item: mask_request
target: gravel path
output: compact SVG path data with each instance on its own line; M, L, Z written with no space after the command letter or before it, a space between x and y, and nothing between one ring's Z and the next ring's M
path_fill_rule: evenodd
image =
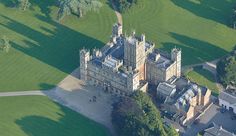
M111 95L106 93L100 88L95 87L87 85L82 81L79 78L79 67L75 70L63 80L54 88L50 90L45 91L37 90L30 91L8 92L4 92L0 93L0 97L13 96L34 96L36 95L47 96L54 101L63 105L101 124L102 124L109 129L112 135L116 135L111 122L111 118L112 104L116 98ZM93 101L94 97L96 97L96 101Z
M55 101L81 114L97 122L102 124L107 127L110 131L112 135L116 135L111 122L111 118L112 104L116 98L110 95L103 92L102 89L86 85L83 81L79 80L79 68L75 70L57 85L54 89L46 91L36 90L31 91L9 92L4 92L0 93L0 97L13 96L27 96L31 95L32 96L36 95L47 96L54 101ZM114 0L111 0L112 5L114 10L117 17L118 23L123 24L122 17L122 16L118 11L114 3ZM94 97L96 97L96 101L92 101Z
M2 92L0 93L0 97L15 96L21 96L36 95L44 95L42 96L46 95L43 91L37 90L33 91L27 91L13 92Z
M115 135L115 131L113 130L113 126L111 122L111 118L112 104L116 98L109 94L105 93L104 92L101 88L90 86L85 83L79 79L79 68L76 69L76 70L69 75L62 81L59 83L57 87L49 91L45 92L48 97L57 102L81 114L97 122L102 124L109 129L112 135ZM96 97L96 100L94 100L94 97Z
M123 25L122 14L121 16L120 12L118 12L118 10L116 6L115 5L115 0L111 0L111 3L117 17L118 21L119 24Z

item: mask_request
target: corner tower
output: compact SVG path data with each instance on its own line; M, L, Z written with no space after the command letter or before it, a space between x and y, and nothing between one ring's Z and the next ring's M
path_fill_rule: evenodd
M176 68L175 71L176 69L175 75L178 77L182 76L181 75L181 51L182 53L181 49L174 48L173 50L172 48L171 55L171 59L172 61L176 61Z
M80 52L80 79L86 81L87 79L87 64L89 60L90 62L90 52L88 50L84 49L83 48Z

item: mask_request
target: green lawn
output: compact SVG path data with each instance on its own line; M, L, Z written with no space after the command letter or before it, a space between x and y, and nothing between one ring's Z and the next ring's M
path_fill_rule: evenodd
M107 0L100 0L103 2L103 6L98 13L93 12L87 13L87 15L80 19L74 16L67 17L60 23L55 21L57 9L54 5L56 0L29 0L33 3L33 7L30 10L24 11L14 8L10 8L4 5L9 5L9 0L0 0L0 37L5 35L10 39L12 47L9 53L0 52L0 91L15 91L22 90L43 89L47 89L52 87L64 78L68 74L70 73L79 66L79 50L83 47L89 48L100 47L109 40L109 37L111 33L112 24L116 22L116 17L114 11L106 4Z
M103 6L98 13L91 12L82 18L78 18L74 16L67 17L60 23L55 21L57 9L54 5L56 0L30 0L33 4L32 9L25 11L21 11L17 9L6 7L10 0L0 0L0 37L6 35L11 41L12 47L9 53L0 52L0 91L11 91L41 89L47 89L51 88L77 67L79 66L79 49L83 47L89 48L100 47L109 40L109 36L111 33L111 26L117 20L113 10L107 4L108 0L102 0ZM130 10L123 14L124 30L129 33L135 28L138 34L143 33L147 34L147 39L156 43L156 47L158 47L168 51L175 46L180 47L183 52L183 65L193 64L218 58L229 52L236 43L236 30L233 30L227 26L232 7L236 2L236 0L139 0L139 4L135 6Z
M79 114L67 108L53 102L46 97L42 96L21 96L19 97L4 97L0 98L0 107L1 111L0 114L0 135L3 136L108 136L109 134L107 130L101 125L95 122L90 120Z
M203 86L205 86L209 88L212 92L213 95L217 96L219 93L219 91L216 85L215 79L213 74L207 70L203 69L199 67L195 67L193 70L186 73L185 74L186 77L190 79L190 80L195 82Z
M146 34L148 40L156 42L156 47L162 48L168 51L175 46L180 47L183 52L183 65L193 64L205 61L213 60L222 56L229 52L236 43L236 30L233 30L227 26L232 11L232 7L236 4L236 0L139 0L139 4L134 6L131 10L123 14L124 27L126 32L128 33L135 29L138 34L142 33Z

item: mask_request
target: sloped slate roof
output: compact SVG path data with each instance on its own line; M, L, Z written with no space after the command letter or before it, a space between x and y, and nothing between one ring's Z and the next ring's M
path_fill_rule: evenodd
M168 96L170 96L171 93L176 90L176 86L172 84L169 84L165 82L161 83L160 83L157 88L157 92L164 94Z
M217 125L216 125L213 123L212 127L209 128L205 130L205 132L203 136L236 136L234 134L228 131Z
M230 103L231 104L236 104L236 97L228 93L223 91L223 93L222 91L219 95L219 99L221 99Z

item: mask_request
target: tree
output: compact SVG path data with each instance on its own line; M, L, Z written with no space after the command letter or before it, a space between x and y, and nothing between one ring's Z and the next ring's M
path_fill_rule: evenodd
M202 134L198 133L197 136L202 136Z
M231 26L234 28L232 29L236 29L236 6L235 6L232 11L233 11L231 18Z
M123 12L127 10L133 5L137 3L137 0L115 0L115 3L118 8L119 12Z
M162 120L159 112L148 95L140 91L136 91L131 97L127 97L121 98L121 100L117 103L115 103L113 108L112 115L112 123L114 124L115 128L120 136L167 136L169 133L170 135L169 131L173 134L177 134L176 136L178 135L172 127L168 128L165 128L162 122Z
M231 84L236 85L236 61L235 56L231 56L233 57L228 58L228 62L226 64L225 71L225 75L223 77L224 82L227 84Z
M168 127L165 128L168 136L179 136L179 135L172 126Z
M4 52L8 53L11 47L11 46L7 37L5 36L4 35L0 43L1 47L1 48Z
M18 6L21 10L25 10L29 8L31 4L29 1L30 0L18 0Z
M217 63L217 72L219 76L220 80L225 86L230 84L236 86L236 56L235 52L236 50L234 50L230 55L225 58L221 60Z
M63 19L66 15L68 15L72 14L76 15L80 17L82 17L89 11L98 11L98 10L102 5L102 3L97 0L59 0L59 4L58 19L59 20Z

